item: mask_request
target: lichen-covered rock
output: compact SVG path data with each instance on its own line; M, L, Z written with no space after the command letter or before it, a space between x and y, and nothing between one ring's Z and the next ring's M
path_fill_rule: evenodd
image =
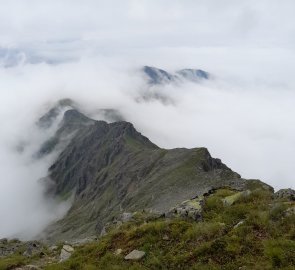
M126 256L125 257L124 259L127 260L138 260L142 259L145 255L146 253L144 251L134 250L131 252Z
M281 189L274 194L274 197L277 199L285 199L295 201L295 190L294 190L290 188L286 189Z
M245 190L247 191L237 192L234 194L226 197L222 199L222 201L225 206L229 206L233 204L239 199L244 196L248 196L252 193L251 192L250 190Z
M201 221L202 219L202 208L204 204L203 196L201 196L196 198L182 202L181 204L171 209L166 215L166 217L170 217L177 216L185 218L185 217L188 218L192 219L196 221Z

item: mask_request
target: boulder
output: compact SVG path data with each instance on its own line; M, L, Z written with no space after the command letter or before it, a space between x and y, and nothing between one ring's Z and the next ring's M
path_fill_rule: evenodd
M72 253L74 250L74 248L69 245L64 245L63 248L65 251Z
M64 245L61 251L60 256L60 262L62 262L69 259L73 252L74 252L74 248L68 245Z
M146 253L144 251L134 250L131 252L126 256L125 257L124 259L127 260L138 260L142 259L145 255Z
M283 199L295 201L295 190L294 190L290 188L286 189L281 189L274 194L275 199Z

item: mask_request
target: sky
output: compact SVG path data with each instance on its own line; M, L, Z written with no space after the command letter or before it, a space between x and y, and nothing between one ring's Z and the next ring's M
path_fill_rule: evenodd
M59 153L54 153L45 159L35 161L32 157L34 153L54 132L58 124L46 133L37 129L34 124L38 118L55 101L61 98L69 97L81 103L87 112L100 108L114 108L120 110L128 121L132 122L137 129L161 147L169 148L180 147L207 147L212 155L219 158L230 167L246 178L260 179L277 188L295 187L293 175L295 138L294 108L295 94L295 79L293 73L295 69L295 21L294 14L295 2L291 0L240 0L111 0L105 1L95 0L0 0L0 119L1 123L0 138L0 214L4 221L0 226L0 236L18 236L31 239L49 223L62 216L68 210L69 204L58 205L42 196L44 189L38 180L47 175L47 169ZM186 83L179 85L168 85L152 89L170 97L175 102L167 105L156 100L147 102L136 102L138 95L146 89L145 79L139 71L144 64L163 68L171 72L181 68L200 68L212 74L212 80L198 84ZM25 151L20 154L17 150L19 145L26 145Z

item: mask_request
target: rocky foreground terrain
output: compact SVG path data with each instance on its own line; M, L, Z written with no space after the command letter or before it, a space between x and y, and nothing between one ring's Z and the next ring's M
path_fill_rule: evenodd
M52 224L38 237L38 241L22 242L16 239L0 239L0 269L175 269L295 269L295 191L290 189L281 190L275 193L272 187L258 180L249 180L243 179L219 160L212 157L206 148L184 149L162 149L138 132L132 124L124 121L96 121L83 114L70 100L59 103L38 121L39 128L46 129L52 125L59 113L65 111L55 135L44 143L34 158L43 158L53 151L58 151L58 157L48 170L48 175L40 181L46 185L46 195L59 201L71 201L71 208L62 219ZM110 118L119 116L115 111L107 111Z

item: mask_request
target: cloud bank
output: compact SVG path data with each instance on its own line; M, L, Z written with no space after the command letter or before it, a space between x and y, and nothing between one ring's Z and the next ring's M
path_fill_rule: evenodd
M293 177L295 125L294 121L295 81L293 74L295 69L294 36L294 1L263 0L259 1L209 0L177 0L77 1L63 0L41 1L33 0L23 1L12 0L0 2L0 119L1 123L0 140L0 237L9 236L33 237L50 222L59 217L67 210L68 205L58 205L43 198L43 188L37 180L47 175L47 169L58 153L38 161L31 158L33 154L54 131L42 132L34 126L35 121L45 112L45 106L62 98L71 98L79 102L85 110L91 113L98 108L114 108L122 112L126 119L134 124L137 129L161 147L207 147L213 156L221 158L226 164L246 178L259 178L277 188L295 187ZM201 68L211 73L215 79L200 84L186 83L179 85L168 85L149 89L168 96L176 102L167 105L156 100L147 102L136 102L137 95L146 89L146 82L138 69L144 65L152 65L172 71L183 68ZM25 146L25 150L20 153L20 146Z

